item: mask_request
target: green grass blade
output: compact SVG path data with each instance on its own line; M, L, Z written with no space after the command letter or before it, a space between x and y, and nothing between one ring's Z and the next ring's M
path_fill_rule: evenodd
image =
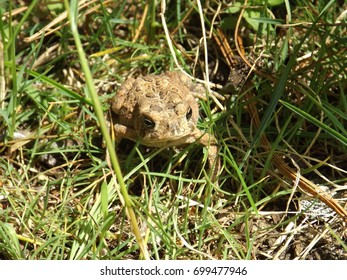
M333 129L329 126L323 123L304 111L287 102L280 100L280 103L295 113L309 121L314 124L328 133L344 145L347 146L347 137L346 137L335 130Z

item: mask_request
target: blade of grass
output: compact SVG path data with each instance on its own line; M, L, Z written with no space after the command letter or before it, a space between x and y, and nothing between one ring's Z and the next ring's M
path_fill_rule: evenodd
M302 117L311 122L325 131L335 138L343 144L347 146L347 137L346 137L330 127L320 121L304 111L284 101L280 100L279 102L292 111Z
M4 223L0 221L0 249L3 247L8 247L7 251L11 256L14 259L24 259L23 253L19 243L18 237L12 225L8 223Z
M295 47L290 59L283 72L279 79L270 102L261 120L260 125L248 150L243 159L239 168L241 169L250 155L252 151L256 145L260 140L262 135L264 135L265 131L269 125L274 112L277 105L281 97L285 91L285 86L286 88L288 78L291 72L291 70L296 61L299 51L301 47L314 29L322 16L335 1L330 1L324 8L315 21L313 21L311 26L300 41Z
M107 127L102 110L102 106L96 91L88 64L79 35L77 27L77 13L78 1L71 1L71 8L69 2L65 0L64 3L69 16L71 29L75 42L78 54L79 54L80 62L86 78L86 84L93 102L94 108L100 127L103 136L110 156L110 160L117 178L124 201L128 217L132 226L132 230L139 245L142 254L145 259L149 259L149 255L140 233L139 227L136 221L137 220L132 206L132 202L126 188L120 167L116 153L109 133Z

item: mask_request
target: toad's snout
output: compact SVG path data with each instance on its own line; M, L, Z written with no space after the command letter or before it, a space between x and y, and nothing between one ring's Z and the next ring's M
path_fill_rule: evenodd
M185 122L181 123L173 121L168 121L167 125L166 126L166 133L177 137L184 136L190 133L195 130L195 126L193 123L189 122ZM164 132L165 134L165 131Z

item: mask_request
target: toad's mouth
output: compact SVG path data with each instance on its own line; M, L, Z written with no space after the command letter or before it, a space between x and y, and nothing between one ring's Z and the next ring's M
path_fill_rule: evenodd
M195 142L199 136L197 138L197 135L201 135L201 131L199 130L195 127L192 128L192 129L184 131L180 131L180 133L171 133L167 130L166 133L162 133L160 134L156 132L152 132L148 133L141 139L141 143L144 145L154 147L167 147L178 146Z
M191 122L178 122L165 120L165 122L158 123L152 127L147 127L145 130L143 125L140 135L141 135L141 143L147 146L159 147L172 146L178 146L187 143L191 143L195 141L191 139L195 134L196 129L195 123Z

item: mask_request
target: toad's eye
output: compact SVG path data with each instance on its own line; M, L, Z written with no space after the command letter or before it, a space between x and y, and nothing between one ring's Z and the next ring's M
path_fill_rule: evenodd
M186 119L189 120L192 116L192 110L189 106L187 113L186 114Z
M146 128L151 129L153 129L155 126L155 122L151 119L147 117L146 116L143 120L143 122Z

